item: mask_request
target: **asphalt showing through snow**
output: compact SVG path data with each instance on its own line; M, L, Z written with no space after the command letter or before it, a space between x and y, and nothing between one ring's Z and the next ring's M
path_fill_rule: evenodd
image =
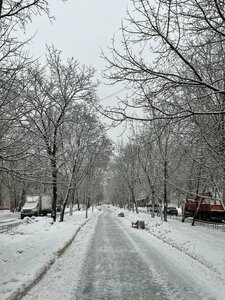
M174 270L174 266L166 261L166 258L162 259L157 251L142 240L135 233L136 228L127 232L124 228L120 220L108 210L99 217L94 236L93 236L87 253L82 275L76 295L75 299L79 300L96 299L106 299L110 300L123 299L135 300L140 299L147 300L152 299L156 300L171 299L214 299L198 293L199 291L194 290L189 278L182 269Z

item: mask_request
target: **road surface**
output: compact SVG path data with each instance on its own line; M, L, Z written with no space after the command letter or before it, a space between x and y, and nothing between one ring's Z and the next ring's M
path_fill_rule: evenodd
M132 228L124 218L118 218L112 210L106 209L103 214L94 220L91 220L81 231L78 238L67 251L62 258L57 261L39 284L28 293L24 300L39 299L58 299L97 300L102 299L114 300L118 299L131 300L147 300L151 299L158 300L171 299L198 300L213 300L224 299L221 294L221 298L214 298L211 287L214 283L209 272L207 280L207 268L186 255L180 251L166 244L152 236L148 232L144 230Z
M118 219L109 211L108 211L100 217L88 251L79 288L77 292L76 299L128 299L132 300L143 299L160 299L209 299L204 291L200 291L197 285L189 275L190 270L186 270L181 267L176 268L172 261L162 254L158 252L158 248L144 241L136 231L138 229L130 228L128 232L127 227L123 225L122 220ZM176 254L183 255L183 253L177 253Z

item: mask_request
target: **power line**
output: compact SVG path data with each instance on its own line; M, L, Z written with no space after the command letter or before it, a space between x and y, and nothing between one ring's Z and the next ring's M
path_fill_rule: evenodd
M100 101L101 102L111 97L116 95L125 90L127 89L124 88L112 94L105 97L98 101Z

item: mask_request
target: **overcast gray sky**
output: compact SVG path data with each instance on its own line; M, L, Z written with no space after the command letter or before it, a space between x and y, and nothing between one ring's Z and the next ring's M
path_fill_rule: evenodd
M98 78L101 80L101 72L105 67L105 61L100 57L101 53L101 49L106 50L111 44L111 40L114 35L120 40L120 33L119 29L121 25L121 19L126 16L126 10L130 0L100 0L96 1L92 0L69 0L64 3L59 0L50 0L51 15L55 16L55 20L51 23L46 16L34 17L31 25L27 27L26 35L32 35L37 33L28 46L30 53L36 57L44 58L46 45L53 45L59 50L61 50L64 57L73 57L82 64L90 65L96 69ZM111 95L116 92L121 90L121 85L112 87L101 84L98 91L99 98L102 99ZM122 129L120 127L110 131L111 138L116 140ZM108 97L104 102L106 104L116 102L116 96Z
M69 0L64 3L59 0L50 0L51 14L55 16L56 20L51 24L47 17L43 16L33 18L33 23L28 28L26 34L31 35L36 34L29 46L29 51L36 57L44 57L46 45L53 45L58 49L62 51L64 57L73 57L82 64L91 65L97 70L97 74L100 80L101 71L105 68L105 61L100 57L101 49L106 50L111 44L111 40L114 34L120 40L120 34L119 29L121 25L121 18L126 16L126 10L129 0L100 0L96 1L90 0ZM120 90L121 86L108 87L102 84L99 88L98 95L102 99ZM116 129L111 131L114 139L120 130ZM116 101L115 96L105 100L106 103Z

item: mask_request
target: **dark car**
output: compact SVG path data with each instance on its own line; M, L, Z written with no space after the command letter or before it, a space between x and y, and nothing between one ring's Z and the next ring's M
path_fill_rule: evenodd
M176 207L167 207L167 214L170 215L174 215L178 216L178 211Z
M122 212L118 214L118 217L124 217L124 212Z

